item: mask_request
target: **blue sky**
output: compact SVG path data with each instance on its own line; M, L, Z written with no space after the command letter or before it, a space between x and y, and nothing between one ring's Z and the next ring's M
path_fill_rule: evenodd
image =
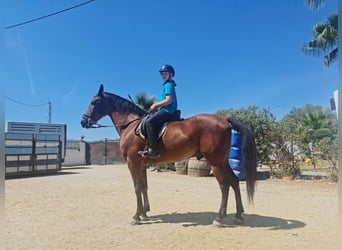
M80 120L92 97L98 89L100 83L104 84L105 90L126 98L144 92L150 96L158 97L162 84L158 71L162 64L172 64L176 70L177 93L179 106L184 118L201 113L214 113L219 110L246 108L250 105L256 105L260 108L269 108L278 121L294 107L300 108L307 103L329 108L329 100L337 86L337 63L329 68L324 67L319 57L305 56L301 50L304 43L312 38L311 30L314 24L326 20L327 15L337 12L337 1L327 1L326 5L318 11L309 11L302 0L276 1L272 0L251 1L233 0L177 0L171 1L139 0L113 1L97 0L82 7L12 29L3 29L3 44L1 54L0 80L5 89L5 95L22 103L33 105L45 104L50 100L52 105L52 123L68 124L68 139L78 139L84 134L86 140L117 139L118 135L113 128L92 129L88 130L81 128ZM36 18L79 4L83 0L35 1L11 0L0 10L4 27ZM5 121L48 122L48 105L37 107L23 106L5 98ZM112 123L107 117L99 122L107 125Z

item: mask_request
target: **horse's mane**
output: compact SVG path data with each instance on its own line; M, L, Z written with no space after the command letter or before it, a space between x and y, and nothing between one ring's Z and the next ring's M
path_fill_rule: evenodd
M135 104L128 100L124 98L114 94L108 92L104 92L104 94L108 96L108 97L113 103L114 107L117 107L115 108L124 112L133 113L134 113L141 117L147 112Z

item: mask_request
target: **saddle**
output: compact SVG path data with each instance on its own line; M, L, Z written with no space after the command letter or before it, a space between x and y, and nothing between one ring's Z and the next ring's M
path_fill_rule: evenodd
M138 125L135 130L135 134L139 136L145 141L147 140L146 126L146 122L148 118L149 118L151 114L146 114L148 115L145 115ZM173 115L170 121L163 123L159 129L158 136L158 140L160 139L165 132L166 130L167 125L172 122L177 121L183 120L181 117L181 112L180 110L176 110Z

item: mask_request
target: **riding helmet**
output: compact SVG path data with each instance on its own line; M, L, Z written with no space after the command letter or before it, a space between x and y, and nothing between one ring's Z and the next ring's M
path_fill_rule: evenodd
M168 72L172 74L174 76L175 76L175 72L174 68L170 65L164 64L166 65L162 65L161 70L160 68L159 72Z

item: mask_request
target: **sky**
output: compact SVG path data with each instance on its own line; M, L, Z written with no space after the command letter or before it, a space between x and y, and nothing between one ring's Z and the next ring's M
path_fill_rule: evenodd
M51 102L51 122L55 124L67 124L67 139L79 139L83 134L88 141L119 138L114 128L85 129L80 126L80 119L102 83L106 91L126 98L144 93L151 97L158 97L163 84L158 71L162 64L170 64L174 66L176 74L178 104L184 119L200 113L214 113L219 110L247 108L255 104L259 109L268 108L278 121L294 108L300 108L307 104L319 105L327 109L338 83L337 62L328 68L324 66L320 57L306 56L302 51L303 44L312 39L312 27L317 23L326 21L327 16L337 11L337 1L330 0L318 11L309 10L302 0L275 1L271 0L252 1L240 0L179 0L169 1L147 0L97 0L66 12L13 28L5 29L6 27L44 16L86 2L82 0L37 0L33 1L13 0L7 2L0 10L3 37L1 51L0 81L5 90L5 121L47 123L48 119L48 102ZM104 125L113 125L108 117L98 122Z

